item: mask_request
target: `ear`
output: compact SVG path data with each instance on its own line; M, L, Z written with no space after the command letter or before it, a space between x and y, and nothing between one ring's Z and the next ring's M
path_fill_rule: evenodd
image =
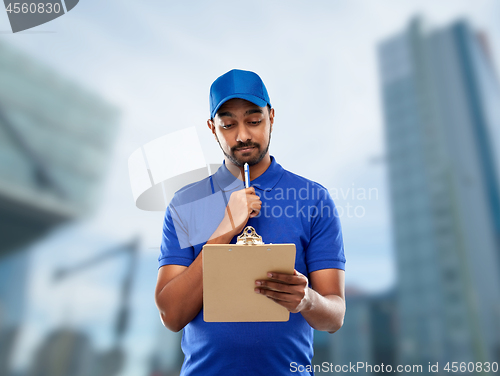
M270 126L270 130L272 133L272 130L274 122L274 117L275 113L274 108L272 108L269 110Z
M215 133L215 125L212 119L208 119L207 121L207 125L210 130L211 130L214 135Z
M215 130L215 124L213 120L212 119L208 119L207 121L207 125L208 127L211 131L215 137L216 141L217 139L217 138Z

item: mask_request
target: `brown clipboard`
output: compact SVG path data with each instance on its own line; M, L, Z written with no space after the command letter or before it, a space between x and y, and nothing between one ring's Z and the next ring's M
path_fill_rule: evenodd
M203 308L204 322L248 322L289 321L289 311L265 296L254 292L256 279L269 279L266 272L273 271L289 274L293 274L295 262L295 244L263 244L253 228L249 225L238 238L237 244L206 244L203 248Z

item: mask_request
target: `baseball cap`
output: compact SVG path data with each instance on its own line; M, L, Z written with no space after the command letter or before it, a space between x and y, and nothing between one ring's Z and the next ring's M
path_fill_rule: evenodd
M264 107L268 104L271 105L267 90L261 78L255 72L233 69L216 79L210 87L210 108L211 118L215 117L218 110L225 102L231 99L236 98L244 99L253 103L260 107Z

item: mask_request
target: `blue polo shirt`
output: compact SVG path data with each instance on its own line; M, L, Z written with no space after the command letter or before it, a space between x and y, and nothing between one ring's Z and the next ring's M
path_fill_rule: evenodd
M184 329L181 346L185 356L181 375L250 375L280 375L284 374L309 375L308 372L291 372L290 363L306 366L311 363L313 352L313 330L300 313L291 313L289 322L231 323L208 323L203 320L203 309ZM334 203L326 187L285 170L271 157L271 164L263 174L250 182L263 203L258 217L248 219L247 225L254 227L265 243L293 243L297 246L295 268L307 277L311 272L322 269L335 268L345 270L345 261L341 226ZM235 178L223 164L214 175L185 187L177 192L166 210L159 262L160 267L171 264L189 266L223 219L225 208L233 191L244 189L243 182ZM236 235L231 242L236 244Z

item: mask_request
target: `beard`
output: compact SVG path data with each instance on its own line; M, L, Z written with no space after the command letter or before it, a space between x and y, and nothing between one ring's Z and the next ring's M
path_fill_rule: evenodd
M223 149L216 134L216 138L218 143L224 155L234 164L239 167L243 167L246 162L251 166L258 164L265 156L267 153L270 145L271 137L271 132L269 132L269 140L264 150L261 149L261 145L257 143L251 142L243 143L239 143L235 146L231 148L230 153L228 153ZM242 160L238 159L235 155L235 151L246 147L255 147L260 153L255 157L249 160Z

